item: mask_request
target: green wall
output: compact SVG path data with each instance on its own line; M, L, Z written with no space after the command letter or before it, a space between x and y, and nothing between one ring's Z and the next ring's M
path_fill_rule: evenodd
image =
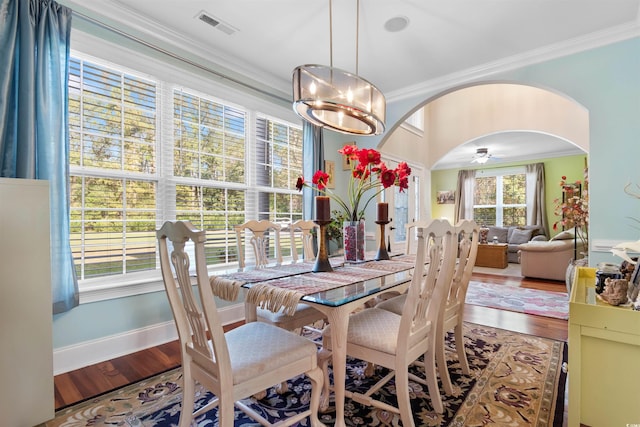
M578 155L544 159L536 161L544 163L545 173L545 179L547 218L550 237L558 233L553 231L552 226L560 218L554 215L555 200L561 198L562 194L559 184L562 176L566 176L568 182L582 181L584 168L587 157L586 155ZM454 214L454 204L436 204L436 196L438 191L456 189L457 177L459 169L448 169L431 171L431 194L432 218L446 218L453 222ZM499 164L493 167L477 167L468 169L486 170L525 165L533 162L528 161Z

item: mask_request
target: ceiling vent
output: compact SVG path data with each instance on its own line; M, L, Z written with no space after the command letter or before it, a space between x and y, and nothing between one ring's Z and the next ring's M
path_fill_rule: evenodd
M197 18L198 19L219 30L228 35L231 35L238 31L236 29L230 25L223 22L220 19L216 18L209 13L203 10L198 13Z

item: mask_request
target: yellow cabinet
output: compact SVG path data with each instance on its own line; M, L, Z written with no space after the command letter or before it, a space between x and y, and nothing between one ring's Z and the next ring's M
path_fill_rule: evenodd
M611 306L597 297L595 291L595 268L579 267L575 275L570 297L568 374L569 382L569 427L578 427L582 424L592 427L626 426L640 424L640 311L634 311L629 307L621 307Z

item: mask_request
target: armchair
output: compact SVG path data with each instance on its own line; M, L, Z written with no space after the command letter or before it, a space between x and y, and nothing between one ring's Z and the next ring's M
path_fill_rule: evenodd
M567 230L557 235L549 241L535 241L519 245L519 259L521 266L521 274L526 277L554 280L561 281L565 281L567 268L570 262L574 257L574 249L580 258L582 253L587 249L579 239L576 241L572 230Z

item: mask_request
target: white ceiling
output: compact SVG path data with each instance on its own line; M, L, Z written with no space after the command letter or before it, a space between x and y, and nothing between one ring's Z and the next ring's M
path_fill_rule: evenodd
M423 91L429 87L466 76L480 77L485 73L592 47L640 34L640 0L362 0L360 6L358 57L358 73L379 87L390 101ZM329 0L211 0L205 1L179 0L58 0L77 11L115 27L131 30L139 37L183 55L198 55L220 70L231 72L236 77L261 87L281 98L291 99L291 72L297 65L314 63L329 65ZM333 66L356 72L356 0L333 0ZM491 136L484 142L474 142L464 148L473 154L478 145L495 146L495 155L509 156L501 151L499 137ZM230 35L197 19L203 10L235 32ZM385 22L396 17L405 17L409 24L403 31L391 32L385 29ZM523 142L523 147L543 147L551 137L538 135L535 144ZM562 146L561 151L569 150L570 146ZM515 139L524 140L523 134Z
M489 159L483 167L489 167L503 163L558 157L573 155L584 154L583 150L572 143L554 136L546 134L524 131L522 132L501 132L476 139L458 147L449 152L432 167L433 170L452 169L467 167L480 167L479 163L470 163L476 157L477 148L488 148Z

